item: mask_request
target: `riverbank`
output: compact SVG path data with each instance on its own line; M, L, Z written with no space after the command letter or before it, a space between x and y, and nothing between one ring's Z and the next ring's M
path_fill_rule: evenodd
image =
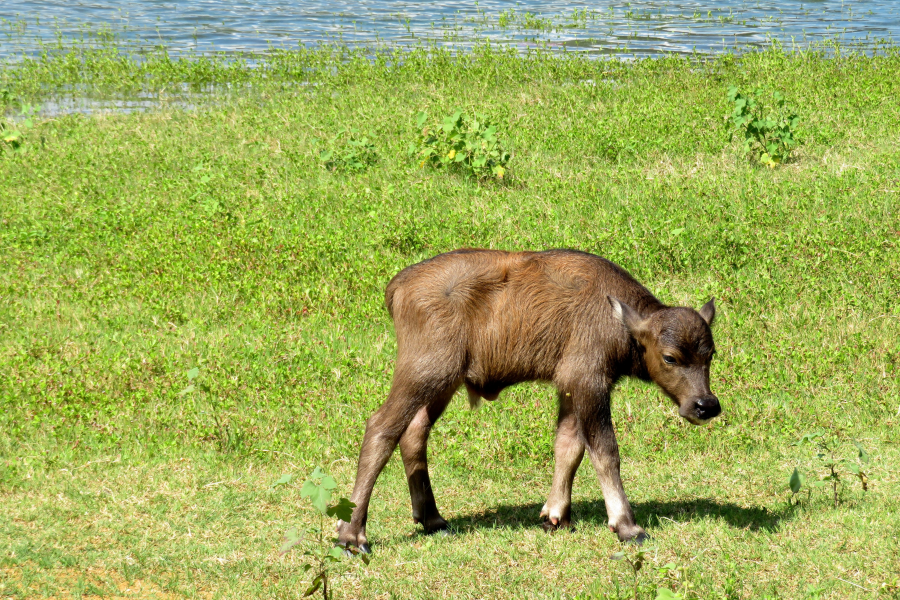
M406 53L402 61L321 50L276 53L263 65L213 59L136 61L101 53L49 60L2 72L3 101L16 111L65 92L119 99L140 91L161 100L161 106L140 113L67 114L11 123L19 137L0 151L0 496L0 564L3 596L292 597L306 589L299 556L278 557L281 534L310 515L297 487L270 487L285 472L304 477L318 464L330 469L347 495L366 417L383 401L390 383L394 343L383 301L384 284L403 266L463 245L512 249L570 247L600 254L624 266L664 302L699 306L715 295L718 309L712 383L725 414L708 427L687 426L655 388L624 381L613 399L626 487L640 523L655 539L638 581L642 598L665 586L691 598L897 597L898 459L900 215L900 84L896 51L872 58L772 51L700 62L680 58L610 62L482 48L459 57L437 49ZM434 431L431 456L438 504L458 533L451 538L423 538L409 519L408 491L396 457L377 485L370 530L376 553L369 567L353 566L334 588L337 597L631 597L633 576L625 564L607 559L620 547L606 529L600 489L588 465L575 481L575 533L543 534L537 517L550 483L555 402L552 389L532 384L513 388L475 412L456 400ZM457 107L490 115L512 157L503 180L479 181L464 173L423 167L407 150L417 142L419 111L436 123ZM745 155L726 127L731 86L779 89L798 113L797 146L787 163L769 169ZM868 490L845 471L835 508L830 488L804 488L791 506L788 478L796 467L811 481L828 473L811 446L793 446L801 435L820 429L833 437L836 456L858 461L857 441L868 451ZM372 146L358 168L348 159L350 135ZM178 107L179 94L203 93L188 110Z

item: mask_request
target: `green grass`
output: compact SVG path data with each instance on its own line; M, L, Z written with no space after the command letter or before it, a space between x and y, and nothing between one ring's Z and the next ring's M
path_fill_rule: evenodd
M900 215L900 53L871 58L771 51L698 63L674 58L618 63L537 54L526 60L497 49L481 48L454 60L441 50L375 60L325 50L275 54L255 68L225 60L140 62L117 55L55 54L0 72L7 107L73 92L121 98L140 90L168 98L180 81L208 87L206 104L187 111L170 104L148 113L40 118L24 134L23 151L0 153L0 572L0 596L7 597L299 597L307 584L299 556L277 554L284 530L313 518L296 486L270 488L283 472L306 476L316 464L328 468L348 495L365 419L387 396L395 343L382 296L389 277L408 264L463 245L523 250L573 246L619 262L666 302L698 306L715 295L718 307L712 385L725 413L706 428L687 425L654 387L626 380L614 398L625 485L640 524L653 536L648 563L638 576L641 598L653 598L661 585L696 598L896 598L900 593L900 488L897 428L900 423ZM336 581L336 597L631 598L632 577L626 565L608 559L620 546L608 531L598 483L586 463L575 484L574 533L543 534L537 518L552 476L554 393L537 384L518 386L475 412L456 400L431 436L432 475L440 508L458 534L425 538L412 523L400 459L394 457L376 486L368 531L376 553L370 566L353 565ZM423 168L406 156L419 110L443 116L458 107L492 116L513 154L505 181L480 183L459 173ZM726 139L727 86L775 86L799 109L801 146L790 163L771 170L752 163ZM811 449L790 444L817 428L837 434L842 455L853 458L858 439L873 457L868 493L848 479L836 509L827 491L802 492L800 506L789 506L788 478L796 466L810 476L818 462ZM375 144L378 160L360 173L328 172L318 157L341 130L354 128ZM686 568L678 581L654 569L672 561ZM199 367L196 391L182 394L192 367Z

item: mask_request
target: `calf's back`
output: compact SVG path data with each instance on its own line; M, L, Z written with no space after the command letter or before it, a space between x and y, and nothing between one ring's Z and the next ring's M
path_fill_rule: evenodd
M385 301L394 320L398 345L398 367L407 363L420 375L424 372L460 373L471 393L493 400L503 387L525 380L557 380L568 363L579 362L579 372L601 369L609 377L632 374L633 343L607 300L608 295L622 300L640 312L651 312L662 306L650 292L614 263L590 254L568 250L537 252L509 252L490 250L461 250L443 254L404 269L388 284Z

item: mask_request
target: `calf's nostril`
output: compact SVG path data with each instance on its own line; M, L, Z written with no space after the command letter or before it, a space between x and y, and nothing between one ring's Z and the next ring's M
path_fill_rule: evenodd
M720 414L721 410L721 407L716 397L710 397L708 398L704 398L697 401L696 406L698 417L704 419L710 419Z

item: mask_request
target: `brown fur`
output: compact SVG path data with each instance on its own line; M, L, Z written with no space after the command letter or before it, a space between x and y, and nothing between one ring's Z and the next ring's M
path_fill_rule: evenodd
M357 505L350 523L339 523L339 541L369 551L365 531L368 506L375 480L399 442L411 494L414 520L431 532L448 526L437 510L428 474L426 450L428 434L458 388L466 386L471 401L494 400L506 386L533 380L553 382L559 390L560 409L555 449L556 465L550 496L542 512L548 529L569 526L572 478L587 449L601 483L611 529L623 540L643 541L647 534L636 524L619 476L619 455L610 412L610 391L622 375L654 380L679 406L679 413L695 425L719 414L719 403L709 390L709 366L714 349L710 327L715 311L712 300L700 310L667 307L616 264L591 254L568 250L517 253L466 249L443 254L404 269L387 286L386 303L395 325L398 349L393 385L385 403L367 422L352 500Z

